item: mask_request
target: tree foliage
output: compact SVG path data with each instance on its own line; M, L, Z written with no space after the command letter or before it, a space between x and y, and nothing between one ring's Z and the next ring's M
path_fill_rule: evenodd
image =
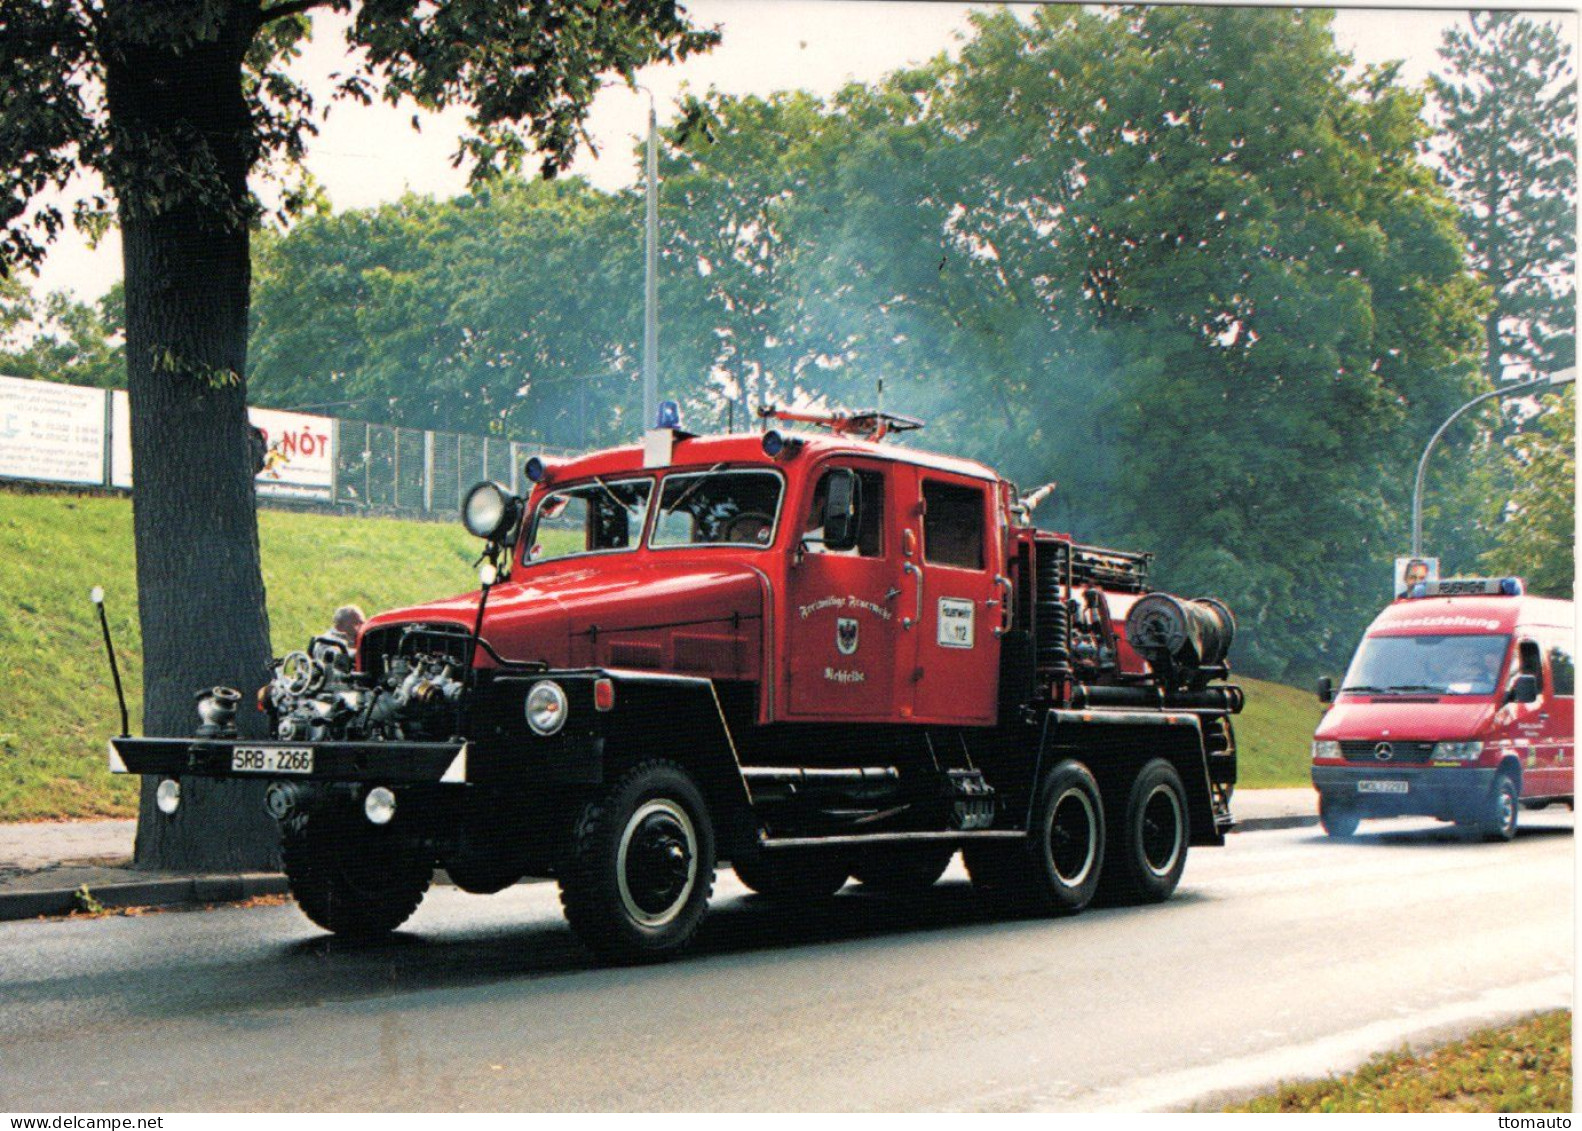
M1576 138L1576 92L1570 45L1554 25L1512 11L1469 12L1469 27L1448 29L1440 52L1446 68L1432 79L1442 141L1438 147L1446 183L1462 211L1461 222L1473 267L1487 280L1495 299L1488 316L1485 372L1489 382L1498 382L1509 369L1547 372L1575 364Z
M1574 597L1575 571L1576 422L1574 394L1549 400L1535 425L1508 439L1505 444L1516 464L1516 484L1496 535L1496 545L1482 557L1482 564L1492 572L1524 576L1533 591L1567 599Z
M1422 96L1399 85L1391 68L1358 71L1334 45L1327 14L1271 8L1045 9L980 15L959 52L822 99L794 91L761 98L699 93L667 132L662 168L661 382L701 423L777 401L871 404L882 379L887 405L929 418L928 446L973 453L1030 487L1054 479L1062 485L1039 518L1059 528L1155 550L1162 585L1227 598L1242 616L1241 659L1268 676L1338 665L1387 589L1391 558L1405 548L1414 460L1431 431L1466 395L1477 368L1485 295L1466 269L1455 209L1423 160ZM435 411L501 413L518 387L550 387L561 350L625 373L639 336L640 199L567 191L497 193L488 204L407 205L423 235L370 234L396 219L391 209L350 215L342 252L302 250L326 286L357 286L357 318L380 322L380 334L342 327L345 310L314 316L315 297L273 322L322 339L326 360L348 344L386 360L355 362L370 394L410 398L410 374L456 395L436 399ZM543 290L513 279L511 263L537 256L564 285ZM269 261L258 309L308 280ZM547 347L536 355L512 346L512 325L534 325ZM403 264L366 261L381 246L402 247ZM539 422L530 394L511 430ZM318 228L307 225L280 245L311 244ZM259 363L277 345L259 321ZM269 372L284 374L292 363L285 349ZM342 361L297 366L321 374Z
M118 283L97 303L82 303L63 291L36 296L20 278L0 279L0 375L53 381L103 388L123 386L125 365L121 345L124 322L124 291Z

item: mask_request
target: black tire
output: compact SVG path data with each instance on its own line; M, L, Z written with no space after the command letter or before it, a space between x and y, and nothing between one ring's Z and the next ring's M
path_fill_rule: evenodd
M1165 759L1155 759L1144 765L1132 784L1121 822L1110 825L1101 890L1105 903L1136 904L1163 902L1174 893L1184 870L1190 842L1190 824L1186 792L1178 771Z
M283 842L283 866L291 891L300 909L315 924L337 935L355 939L373 938L393 932L417 910L432 879L433 861L412 840L387 827L374 826L355 813L318 813L313 814L301 830L286 833Z
M603 960L621 963L651 962L673 957L692 940L704 916L712 890L716 856L712 822L701 791L688 773L673 762L654 760L635 765L599 797L585 805L573 829L571 848L558 880L563 909L570 926L586 946Z
M1354 807L1331 801L1325 795L1320 795L1319 810L1320 824L1327 835L1333 838L1344 839L1352 837L1355 833L1360 822L1360 815Z
M1021 914L1062 915L1078 913L1090 903L1096 893L1104 864L1105 827L1101 796L1092 774L1081 763L1067 759L1045 772L1037 793L1028 838L1008 844L970 844L963 849L964 860L974 886L1008 910Z
M905 894L921 892L933 886L946 871L955 853L955 845L926 842L911 845L903 844L881 845L865 849L855 857L851 869L853 877L867 890L888 894Z
M1515 781L1509 774L1501 773L1496 778L1489 795L1478 827L1484 840L1488 842L1501 842L1514 840L1516 834L1520 807L1519 796Z
M806 902L831 897L844 886L850 874L848 860L825 850L780 849L751 851L732 861L733 868L741 882L754 892L767 898L791 902Z

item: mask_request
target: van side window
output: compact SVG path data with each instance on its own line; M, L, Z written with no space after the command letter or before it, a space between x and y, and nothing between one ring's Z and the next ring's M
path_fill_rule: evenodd
M883 540L885 477L881 471L858 469L858 545L848 553L864 557L883 557ZM803 538L809 552L818 553L830 552L823 545L824 512L827 501L829 479L834 469L822 474L816 485L804 528Z
M923 519L925 560L930 563L972 569L984 569L984 523L985 497L982 489L925 480L923 487L925 510Z
M1561 642L1551 643L1548 653L1554 694L1558 696L1574 696L1574 661L1569 644Z

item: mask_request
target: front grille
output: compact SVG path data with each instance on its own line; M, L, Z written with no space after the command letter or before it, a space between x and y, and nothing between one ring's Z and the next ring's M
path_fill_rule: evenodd
M1343 757L1348 761L1385 765L1393 763L1425 763L1430 761L1435 743L1430 742L1377 740L1360 741L1341 741L1340 746ZM1376 753L1381 742L1391 747L1391 758L1381 760Z

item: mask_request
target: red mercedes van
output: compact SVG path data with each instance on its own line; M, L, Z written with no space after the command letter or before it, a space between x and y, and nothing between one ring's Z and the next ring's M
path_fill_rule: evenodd
M1312 781L1319 794L1321 824L1331 837L1351 836L1362 818L1425 815L1476 828L1489 840L1511 840L1516 832L1518 808L1574 803L1574 603L1528 596L1520 578L1447 580L1421 583L1381 612L1366 633L1337 692L1327 677L1319 682L1319 699L1331 705L1316 730L1312 747Z

